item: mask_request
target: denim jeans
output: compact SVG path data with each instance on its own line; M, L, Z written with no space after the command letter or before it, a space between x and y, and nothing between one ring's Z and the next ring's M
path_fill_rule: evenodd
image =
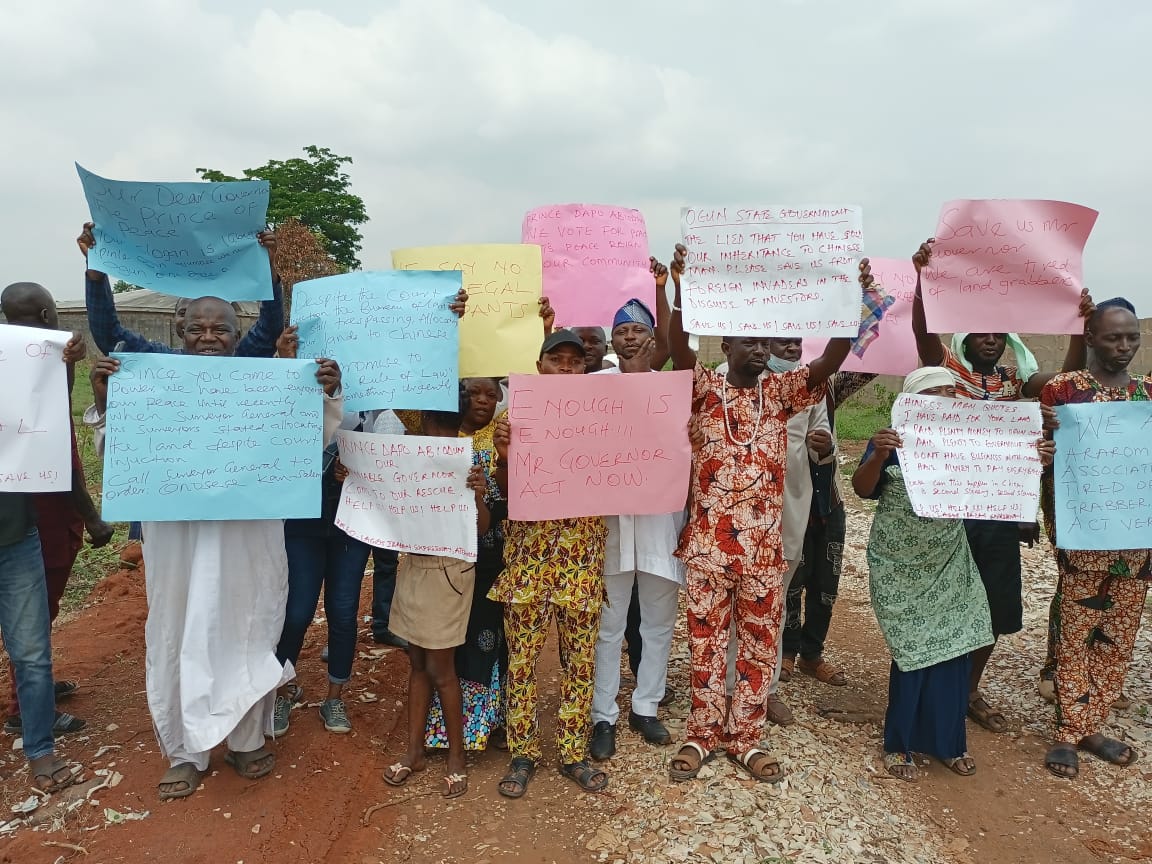
M324 590L329 652L328 670L330 683L343 684L350 678L355 653L360 589L371 547L336 530L330 535L284 536L288 564L289 586L284 626L276 654L278 661L296 663L308 628L313 619L322 586Z
M372 634L377 639L383 638L388 632L388 625L393 597L395 592L399 553L395 550L373 548L372 553L374 564L372 618Z
M55 702L50 640L51 627L46 580L38 532L34 528L21 542L0 547L0 633L10 658L21 710L25 756L31 761L54 753L53 727Z

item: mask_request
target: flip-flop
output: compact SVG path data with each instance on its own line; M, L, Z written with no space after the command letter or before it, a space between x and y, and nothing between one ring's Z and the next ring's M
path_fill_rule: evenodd
M415 772L412 767L401 763L395 763L387 768L382 775L382 779L389 785L395 787L399 787L404 786Z
M184 763L170 767L158 782L159 797L161 801L174 800L189 797L198 789L201 784L203 775L192 763ZM170 791L160 790L159 786L179 784L184 783L185 788Z
M468 789L468 779L466 774L459 774L455 773L444 776L444 780L446 784L446 788L443 797L449 799L459 797L465 794Z
M1077 751L1072 745L1060 744L1050 748L1045 757L1045 766L1053 775L1062 779L1072 779L1078 776L1079 770L1079 761ZM1058 766L1072 769L1071 773L1067 773L1056 770Z
M1115 739L1102 737L1098 743L1086 743L1088 738L1081 739L1078 747L1102 760L1120 767L1126 767L1134 763L1138 758L1138 753L1133 747Z
M245 752L229 751L225 754L225 762L234 768L237 773L245 779L254 780L260 779L270 774L275 768L275 754L261 746L258 750ZM254 768L255 763L268 758L272 757L263 768Z

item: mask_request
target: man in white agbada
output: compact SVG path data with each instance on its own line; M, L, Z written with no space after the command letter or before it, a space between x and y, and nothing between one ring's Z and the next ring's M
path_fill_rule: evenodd
M834 446L826 403L822 401L795 414L787 423L788 436L781 532L784 558L789 568L782 578L781 627L776 667L768 692L767 720L778 725L789 725L795 721L791 710L778 696L783 656L783 628L786 613L784 602L793 578L801 563L805 536L809 520L813 490L809 462L820 465L835 461ZM797 338L772 338L770 342L770 355L765 375L788 372L798 367L802 356L802 340ZM736 639L733 631L728 650L727 691L731 694L735 684ZM727 372L727 363L717 367L718 372Z
M669 655L678 608L678 593L684 582L684 565L673 554L686 518L685 511L669 514L606 516L609 532L606 547L604 580L607 598L602 610L596 650L595 683L591 715L593 726L588 755L601 761L615 754L621 650L634 583L637 587L640 610L640 634L643 647L628 722L647 742L663 746L671 742L671 734L657 718L658 705L665 696ZM654 365L662 366L668 349L653 363L653 354L661 354L656 345L656 321L642 302L633 298L618 311L613 322L612 345L619 365L593 374L614 374L651 371Z
M146 683L148 703L161 749L171 764L158 785L161 800L187 797L197 789L209 765L210 749L227 739L226 761L243 777L257 780L275 769L275 755L264 747L264 731L270 732L277 687L294 673L276 661L275 651L283 626L288 587L283 520L146 522L144 553L148 607L146 630ZM232 305L212 296L190 302L185 317L184 354L233 356L240 332ZM339 366L332 360L319 359L316 377L324 390L324 443L330 442L343 416ZM105 357L94 366L92 377L95 404L86 411L83 422L97 429L95 444L102 455L108 379L119 367L118 361Z

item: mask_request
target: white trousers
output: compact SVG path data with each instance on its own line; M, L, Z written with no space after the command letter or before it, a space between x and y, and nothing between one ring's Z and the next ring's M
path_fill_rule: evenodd
M797 561L789 562L788 569L782 577L782 591L781 618L777 643L777 661L773 677L768 690L768 695L776 695L779 686L781 668L783 656L783 628L785 623L786 609L786 597L792 580L802 560L798 557ZM728 646L726 680L726 692L730 697L734 691L735 683L735 668L737 656L737 642L735 620L733 619Z
M640 633L643 645L642 657L632 698L632 711L641 716L653 717L657 715L658 704L665 694L669 656L678 608L679 583L641 570L604 576L607 599L602 610L595 660L595 683L591 714L593 723L605 721L615 725L620 713L617 698L619 692L621 655L633 583L637 583L641 616Z
M267 710L266 700L262 700L249 709L226 738L228 750L235 752L250 752L258 750L265 745L264 727ZM173 751L165 753L172 767L190 762L202 773L208 769L211 751L191 753L178 748Z

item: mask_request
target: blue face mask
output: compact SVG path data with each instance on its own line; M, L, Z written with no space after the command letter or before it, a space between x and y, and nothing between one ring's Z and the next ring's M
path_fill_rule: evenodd
M800 360L790 361L776 356L773 354L768 357L767 368L774 373L785 373L795 370L800 364Z

